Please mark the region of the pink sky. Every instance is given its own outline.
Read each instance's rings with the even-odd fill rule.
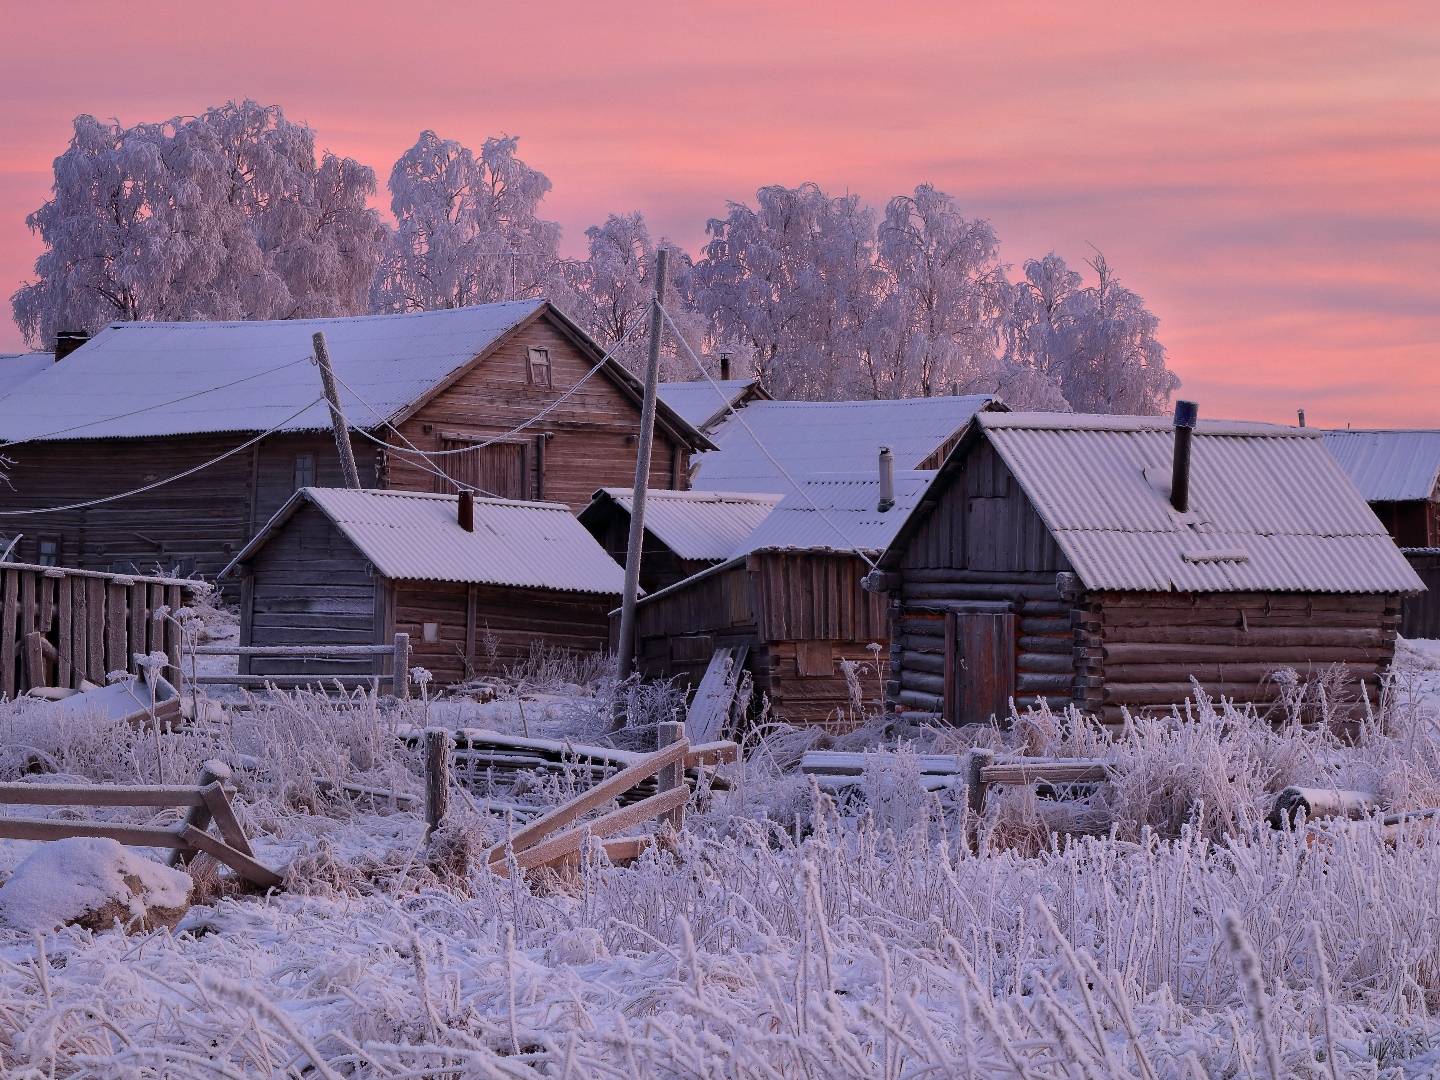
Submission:
[[[706,219],[765,184],[815,181],[834,193],[852,189],[875,205],[926,180],[957,196],[967,213],[992,219],[1013,267],[1053,249],[1076,266],[1097,246],[1158,316],[1171,364],[1206,415],[1286,420],[1303,406],[1312,425],[1440,426],[1440,273],[1440,7],[1415,3],[914,3],[568,0],[546,3],[250,3],[241,8],[175,3],[6,4],[0,63],[0,297],[28,276],[40,246],[22,220],[48,196],[51,160],[65,148],[75,114],[155,121],[248,95],[316,128],[319,145],[373,165],[381,179],[424,127],[477,148],[488,134],[521,135],[521,155],[555,182],[545,212],[565,226],[567,253],[583,252],[583,230],[612,211],[643,210],[653,228],[696,252]],[[9,317],[0,319],[0,351],[24,347]]]

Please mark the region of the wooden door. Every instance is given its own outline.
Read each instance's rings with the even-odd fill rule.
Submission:
[[[520,500],[527,498],[526,447],[522,444],[496,443],[438,457],[436,461],[447,479],[436,477],[437,491],[454,494],[462,487],[475,491],[483,496]],[[441,440],[441,450],[462,450],[467,444],[460,440]]]
[[[1014,695],[1016,658],[1015,618],[1014,614],[979,614],[948,612],[945,621],[944,711],[946,721],[952,724],[989,723],[992,716],[1003,723],[1009,714],[1009,700]]]

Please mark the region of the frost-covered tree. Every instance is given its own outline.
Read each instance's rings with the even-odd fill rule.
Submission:
[[[1053,254],[1025,263],[1025,280],[1015,285],[1004,330],[1005,360],[1010,369],[1057,385],[1074,411],[1149,415],[1164,412],[1181,381],[1166,366],[1165,349],[1156,336],[1159,320],[1145,308],[1143,298],[1119,284],[1102,253],[1087,263],[1097,274],[1096,285],[1084,286],[1082,275],[1068,268],[1063,259]]]
[[[712,343],[738,343],[753,355],[753,372],[777,397],[823,398],[841,395],[853,379],[867,328],[884,294],[884,273],[875,258],[876,230],[874,211],[861,205],[858,195],[832,199],[812,183],[791,189],[776,185],[759,190],[756,208],[731,202],[727,216],[707,223],[711,240],[682,285],[707,321]]]
[[[539,205],[552,186],[548,178],[516,157],[517,137],[487,138],[478,157],[458,142],[442,139],[427,129],[394,166],[388,183],[397,227],[389,237],[372,292],[372,310],[383,312],[432,310],[544,295],[556,272],[561,231],[559,224],[538,218]]]
[[[26,219],[47,245],[36,263],[36,278],[11,297],[15,319],[31,345],[51,346],[58,329],[94,331],[115,320],[259,319],[362,313],[385,233],[377,212],[365,205],[376,184],[372,169],[326,152],[317,166],[312,130],[286,120],[280,107],[263,107],[249,100],[210,109],[204,115],[127,128],[86,115],[76,119],[70,147],[54,162],[53,198]]]

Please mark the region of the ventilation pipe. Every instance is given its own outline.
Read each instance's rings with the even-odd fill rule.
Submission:
[[[58,331],[56,337],[54,355],[57,362],[61,360],[87,342],[90,337],[89,333],[82,331]]]
[[[727,383],[731,378],[731,357],[729,352],[719,352],[720,374],[720,380]]]
[[[458,506],[458,525],[467,532],[474,532],[474,495],[472,491],[465,489],[459,491]]]
[[[1298,426],[1303,429],[1306,425],[1305,416],[1305,411],[1303,408],[1298,410]]]
[[[880,496],[877,508],[878,512],[885,513],[895,505],[894,489],[894,458],[889,446],[880,447],[878,464]]]
[[[1198,415],[1198,403],[1179,399],[1176,403],[1174,418],[1174,450],[1171,493],[1171,504],[1176,511],[1183,513],[1188,511],[1191,448],[1193,431]]]

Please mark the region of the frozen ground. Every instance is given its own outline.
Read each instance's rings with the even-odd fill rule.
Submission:
[[[1367,786],[1389,811],[1440,806],[1440,646],[1406,642],[1391,699],[1349,746],[1315,726],[1275,729],[1230,710],[1192,707],[1183,723],[1142,722],[1111,746],[1042,714],[1025,717],[1006,738],[1039,753],[1109,757],[1118,780],[1079,811],[1007,792],[978,824],[985,843],[972,853],[965,810],[920,794],[908,753],[889,756],[864,778],[870,809],[846,817],[798,777],[777,769],[814,735],[772,730],[674,845],[625,870],[597,864],[523,885],[476,871],[470,859],[504,824],[459,806],[455,825],[427,850],[416,814],[336,796],[317,779],[419,795],[419,762],[392,737],[396,725],[446,722],[584,739],[593,735],[609,701],[576,690],[486,704],[416,703],[396,712],[362,700],[344,708],[309,697],[227,709],[197,731],[161,738],[96,723],[58,732],[23,705],[0,712],[0,767],[9,779],[34,766],[80,781],[180,781],[213,755],[237,764],[238,806],[262,861],[287,868],[287,892],[247,896],[202,863],[196,870],[201,900],[172,933],[0,932],[0,1068],[9,1076],[636,1077],[1108,1077],[1432,1076],[1440,1062],[1440,836],[1421,822],[1388,836],[1376,821],[1313,827],[1298,835],[1273,832],[1261,819],[1273,792],[1288,783]],[[1061,842],[1053,830],[1082,828],[1085,814],[1103,817],[1109,833]],[[0,846],[0,877],[34,845]],[[528,798],[559,800],[562,790],[541,785]],[[1315,703],[1296,691],[1297,717]]]

